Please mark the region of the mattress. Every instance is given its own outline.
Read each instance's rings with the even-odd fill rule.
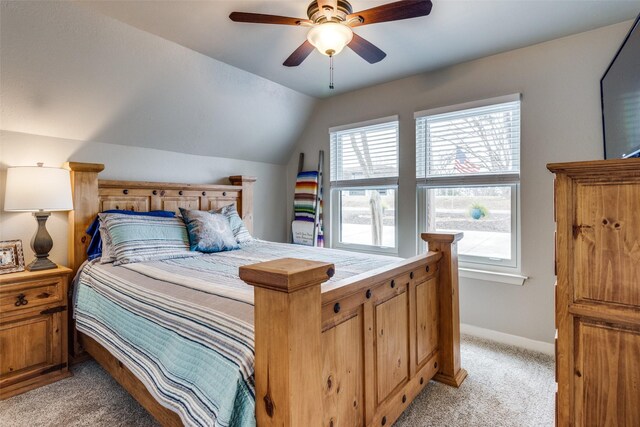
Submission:
[[[337,271],[329,283],[334,283],[371,270],[398,262],[396,258],[254,240],[242,246],[240,250],[176,259],[121,265],[100,264],[98,259],[85,264],[76,279],[74,310],[77,329],[96,340],[130,369],[162,405],[178,413],[185,425],[202,426],[255,426],[253,295],[253,288],[239,279],[238,268],[243,265],[287,257],[333,262]]]

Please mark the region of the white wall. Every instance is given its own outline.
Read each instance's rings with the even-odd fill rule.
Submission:
[[[285,220],[286,194],[282,191],[286,186],[285,166],[272,164],[177,153],[152,149],[91,142],[83,142],[0,130],[0,240],[22,239],[27,263],[34,257],[29,247],[29,243],[36,230],[36,222],[30,213],[12,213],[3,211],[6,173],[6,166],[34,165],[38,162],[43,162],[48,166],[60,166],[66,161],[105,163],[105,169],[99,176],[103,179],[134,180],[194,183],[228,183],[227,177],[231,175],[248,175],[257,177],[254,195],[255,204],[254,227],[254,236],[273,241],[284,241],[286,233]],[[53,238],[54,246],[50,257],[53,261],[64,265],[67,261],[67,212],[54,212],[47,222],[47,228]]]
[[[530,277],[522,287],[467,279],[460,280],[461,319],[463,323],[541,341],[552,342],[554,334],[553,286],[555,279],[553,269],[553,177],[544,166],[550,162],[595,159],[603,157],[599,86],[599,80],[630,27],[631,21],[520,49],[323,100],[317,106],[289,162],[287,175],[289,203],[292,199],[299,151],[307,154],[307,168],[314,168],[318,149],[329,153],[328,127],[399,114],[400,124],[399,254],[406,257],[415,255],[416,235],[415,146],[415,126],[412,114],[416,111],[515,93],[522,93],[521,174],[522,273]],[[326,219],[325,230],[330,234],[330,218]],[[327,164],[324,176],[328,185],[329,169]],[[327,200],[325,212],[330,212],[330,201]]]

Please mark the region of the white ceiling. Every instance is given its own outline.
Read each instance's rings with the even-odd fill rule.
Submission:
[[[356,32],[387,52],[387,57],[378,64],[368,64],[348,48],[335,58],[335,91],[328,90],[328,57],[315,52],[299,67],[288,68],[281,65],[291,52],[305,40],[307,30],[302,27],[234,23],[227,18],[231,11],[253,12],[306,18],[307,1],[82,1],[83,5],[133,26],[306,94],[318,97],[324,97],[509,50],[632,19],[640,12],[640,0],[434,0],[431,14],[426,17],[359,27]],[[354,11],[361,10],[389,2],[352,0]]]

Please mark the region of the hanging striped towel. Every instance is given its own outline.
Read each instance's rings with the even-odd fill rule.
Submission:
[[[307,172],[300,172],[297,176],[294,199],[294,210],[295,216],[294,220],[301,221],[315,222],[318,190],[318,171],[309,171]]]

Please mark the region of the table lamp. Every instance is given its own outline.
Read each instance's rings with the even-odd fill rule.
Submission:
[[[53,246],[52,238],[46,229],[46,222],[52,211],[68,211],[73,209],[69,171],[61,168],[43,167],[43,163],[38,163],[38,166],[28,167],[8,167],[7,176],[4,209],[5,211],[32,212],[38,223],[38,229],[31,241],[31,247],[36,257],[26,268],[33,271],[57,268],[57,265],[48,259],[49,252]]]

